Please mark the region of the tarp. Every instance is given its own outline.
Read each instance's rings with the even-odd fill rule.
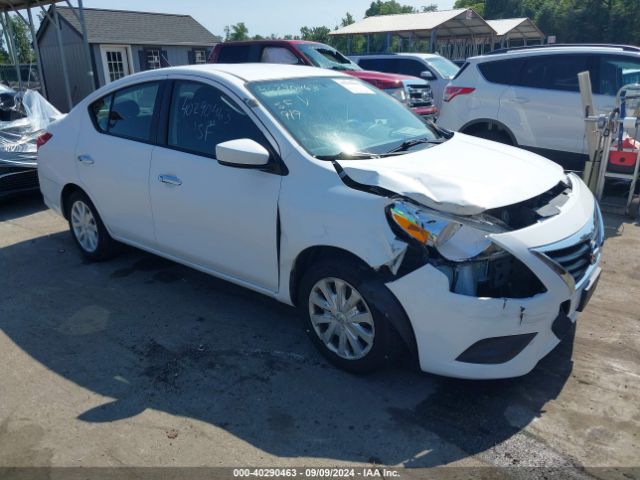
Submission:
[[[9,121],[0,121],[0,163],[14,163],[18,166],[35,166],[37,154],[36,140],[51,122],[64,116],[43,97],[37,91],[28,90],[23,93],[15,93],[15,104],[8,108],[17,115],[22,115],[24,117]]]

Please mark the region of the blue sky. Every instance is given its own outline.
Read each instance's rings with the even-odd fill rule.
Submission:
[[[222,35],[224,26],[244,21],[251,35],[257,34],[266,35],[273,33],[282,35],[299,33],[300,26],[316,26],[325,25],[331,28],[335,27],[348,10],[356,19],[361,19],[372,0],[321,0],[315,1],[295,0],[136,0],[84,0],[84,7],[105,8],[189,14],[215,34]],[[400,3],[417,7],[434,3],[438,4],[440,9],[451,9],[455,0],[427,0],[423,1],[407,0],[400,0]]]

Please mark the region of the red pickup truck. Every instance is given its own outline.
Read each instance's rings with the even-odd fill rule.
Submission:
[[[336,70],[349,74],[371,84],[393,96],[411,108],[416,114],[428,118],[435,118],[439,110],[434,105],[430,84],[426,80],[410,76],[364,70],[350,60],[335,49],[325,44],[300,40],[254,40],[256,41],[228,42],[217,44],[209,58],[209,63],[274,63],[312,66]]]

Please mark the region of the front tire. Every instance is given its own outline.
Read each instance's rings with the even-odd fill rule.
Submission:
[[[373,278],[373,273],[351,261],[340,262],[332,260],[312,265],[305,273],[300,284],[298,304],[305,318],[306,330],[311,340],[324,357],[337,367],[353,373],[367,373],[378,370],[395,358],[400,349],[401,342],[387,315],[380,307],[386,302],[395,301],[390,291],[380,282]]]
[[[87,195],[80,191],[76,191],[70,195],[67,203],[68,207],[67,216],[71,233],[76,243],[82,254],[87,260],[95,262],[99,261],[103,261],[113,257],[117,252],[117,242],[111,238],[104,225],[95,207]]]

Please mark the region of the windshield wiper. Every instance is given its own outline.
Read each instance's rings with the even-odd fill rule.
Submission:
[[[431,144],[435,145],[444,143],[445,139],[435,140],[430,139],[426,138],[420,138],[404,141],[402,144],[386,153],[404,152],[417,145],[424,144]]]
[[[384,157],[397,156],[403,152],[397,151],[393,151],[381,153],[368,152],[364,151],[359,151],[357,152],[341,152],[337,154],[333,155],[316,155],[315,158],[322,160],[347,160],[370,159],[379,159]]]
[[[359,152],[361,151],[353,152],[345,152],[343,151],[333,155],[316,155],[315,158],[322,160],[330,160],[328,161],[337,160],[365,159],[378,158],[382,158],[379,154],[371,152]]]

